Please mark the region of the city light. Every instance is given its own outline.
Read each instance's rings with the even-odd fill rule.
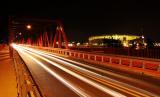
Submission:
[[[94,45],[95,45],[95,41],[97,44],[100,39],[101,41],[105,39],[112,39],[121,41],[124,47],[129,47],[129,42],[140,38],[142,36],[130,35],[122,35],[115,34],[111,35],[107,35],[93,36],[89,37],[89,39],[88,39],[91,44]],[[98,44],[97,46],[99,46]]]
[[[31,29],[32,28],[30,24],[29,23],[26,27],[28,28],[26,29]]]
[[[22,34],[20,31],[19,33],[20,37]]]

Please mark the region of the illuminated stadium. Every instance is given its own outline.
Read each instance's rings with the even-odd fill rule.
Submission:
[[[114,42],[109,40],[114,40],[115,43],[113,44],[117,43],[118,45],[121,44],[126,47],[130,46],[129,45],[129,41],[137,39],[138,39],[142,36],[128,35],[121,35],[116,34],[112,35],[107,35],[93,36],[89,37],[89,42],[92,46],[93,45],[97,46],[95,45],[102,46],[109,45],[107,44]],[[106,41],[107,39],[108,43],[103,41]]]

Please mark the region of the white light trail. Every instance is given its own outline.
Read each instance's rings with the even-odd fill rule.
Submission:
[[[102,78],[110,81],[112,81],[108,83],[112,83],[114,82],[118,84],[125,85],[123,86],[118,85],[116,86],[120,86],[123,90],[124,88],[128,90],[136,93],[141,95],[145,95],[145,96],[147,95],[143,94],[144,93],[154,96],[158,96],[157,95],[141,89],[131,85],[121,82],[118,81],[110,78],[109,77],[105,77],[90,70],[88,70],[84,68],[80,67],[76,65],[75,64],[78,64],[85,67],[98,71],[105,73],[106,73],[110,74],[111,73],[104,70],[89,66],[75,61],[71,60],[55,55],[51,54],[47,52],[42,51],[38,51],[30,48],[24,47],[23,48],[34,52],[38,54],[46,57],[57,61],[65,64],[66,65],[76,68],[81,71],[83,70],[83,72],[88,72],[85,74],[97,76],[97,78]],[[137,92],[128,88],[124,87],[125,86],[126,86],[136,90],[141,91],[141,92]],[[124,77],[124,76],[116,74],[112,74],[114,77],[115,75],[118,76]],[[74,64],[72,64],[73,62]],[[141,93],[142,91],[143,93]],[[69,62],[66,62],[67,61]],[[70,62],[72,63],[69,63]]]
[[[46,58],[32,52],[27,50],[24,50],[27,52],[34,55],[35,56],[39,57],[40,58],[53,65],[64,71],[69,74],[87,83],[93,86],[102,91],[115,97],[126,97],[126,96],[122,94],[110,89],[111,88],[107,88],[107,87],[100,84],[96,82],[82,76],[78,74],[76,74],[76,73],[65,68],[56,63],[51,61]]]
[[[71,83],[66,80],[62,77],[46,66],[44,65],[46,64],[44,64],[35,58],[30,55],[26,53],[20,48],[13,44],[12,46],[20,53],[21,53],[29,57],[37,63],[49,73],[56,78],[66,86],[76,93],[77,94],[82,97],[91,97],[91,96],[78,88]]]
[[[105,73],[109,73],[109,74],[111,73],[104,70],[99,69],[94,67],[89,66],[75,61],[64,58],[56,55],[54,55],[48,52],[43,51],[39,51],[28,47],[19,46],[25,49],[36,53],[41,55],[55,60],[66,64],[67,65],[71,65],[69,66],[75,67],[80,70],[82,70],[96,75],[100,77],[104,77],[102,78],[109,80],[113,82],[117,82],[115,83],[119,84],[129,87],[138,91],[139,91],[139,93],[135,91],[133,89],[132,92],[133,90],[136,94],[137,93],[141,95],[146,95],[141,93],[141,92],[154,96],[158,96],[155,94],[150,92],[136,87],[122,82],[120,82],[116,80],[114,80],[110,78],[102,76],[99,74],[93,72],[89,70],[82,68],[78,67],[80,66],[73,65],[76,64],[78,64],[85,67],[98,71]],[[114,76],[118,76],[125,77],[123,76],[116,74],[111,74]],[[68,63],[68,62],[74,63],[75,64],[72,64]],[[64,59],[62,60],[59,59],[62,59]],[[54,58],[55,56],[56,58]],[[59,58],[58,60],[57,58],[58,58]],[[67,63],[66,61],[67,61],[68,61]],[[133,78],[132,80],[134,80]],[[52,56],[54,57],[51,57]],[[64,61],[63,60],[64,60],[66,60]]]

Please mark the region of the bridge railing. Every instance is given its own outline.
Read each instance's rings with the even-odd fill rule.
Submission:
[[[2,50],[5,46],[5,44],[0,44],[0,50]]]
[[[128,48],[117,48],[113,47],[115,48],[111,47],[76,47],[78,48],[73,47],[69,49],[82,51],[97,52],[102,52],[106,54],[111,54],[122,55],[133,56],[137,57],[150,58],[160,59],[160,48],[157,47],[153,48],[138,49]]]
[[[13,56],[14,54],[13,59],[14,63],[14,67],[16,74],[17,86],[17,90],[18,94],[17,97],[44,97],[44,95],[42,95],[41,91],[40,91],[38,86],[32,76],[29,70],[28,69],[28,68],[20,57],[16,51],[13,51]]]
[[[30,47],[47,51],[63,55],[72,57],[77,59],[81,59],[87,61],[95,63],[100,65],[101,64],[106,66],[119,67],[124,67],[129,69],[127,70],[133,69],[131,70],[135,70],[142,73],[148,74],[152,76],[152,75],[160,78],[160,59],[143,58],[139,57],[124,56],[120,55],[104,54],[96,53],[92,52],[80,51],[74,50],[62,49],[56,48],[44,47],[30,46]]]

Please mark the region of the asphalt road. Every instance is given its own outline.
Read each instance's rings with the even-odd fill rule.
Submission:
[[[32,75],[40,88],[42,94],[46,96],[47,97],[80,97],[78,96],[85,97],[137,97],[156,97],[160,96],[160,87],[150,83],[136,79],[124,76],[120,74],[117,74],[113,72],[105,70],[96,66],[86,64],[82,63],[63,57],[59,56],[55,54],[43,51],[33,49],[26,47],[16,45],[12,45],[18,52],[22,58],[25,62],[30,71],[31,71]]]

